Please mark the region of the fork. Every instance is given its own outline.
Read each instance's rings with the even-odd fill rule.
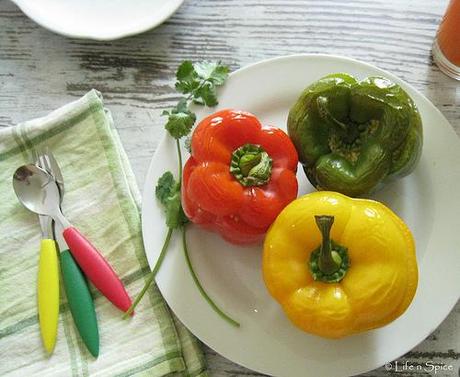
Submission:
[[[67,246],[61,237],[54,236],[58,245],[58,250],[61,250],[60,254],[61,270],[68,303],[73,318],[78,331],[83,341],[91,354],[96,358],[99,353],[99,334],[94,304],[85,277],[75,261]],[[38,156],[38,162],[41,167],[51,175],[58,185],[60,196],[60,205],[62,203],[64,192],[64,181],[58,163],[47,146]],[[52,221],[53,234],[62,232],[54,232],[54,221]]]
[[[37,287],[38,305],[38,313],[42,340],[45,348],[48,354],[52,354],[56,343],[59,311],[59,271],[56,244],[53,237],[52,222],[51,218],[43,215],[39,215],[39,221],[42,234],[42,239],[40,245],[40,250]],[[38,167],[45,169],[38,157],[35,151],[33,153],[35,162]]]

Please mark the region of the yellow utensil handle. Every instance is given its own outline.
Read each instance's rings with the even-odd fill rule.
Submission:
[[[38,311],[41,334],[44,346],[49,355],[53,352],[56,341],[59,309],[59,273],[57,249],[55,241],[50,239],[45,239],[41,241],[38,279]]]

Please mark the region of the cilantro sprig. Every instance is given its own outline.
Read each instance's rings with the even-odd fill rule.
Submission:
[[[179,67],[176,73],[175,89],[186,96],[181,98],[175,107],[167,111],[163,111],[162,115],[168,117],[165,128],[171,136],[175,139],[178,159],[178,180],[176,181],[173,174],[169,171],[165,172],[158,180],[155,192],[157,198],[164,208],[165,220],[168,230],[160,255],[153,269],[150,273],[143,288],[131,306],[125,314],[124,319],[129,316],[140,301],[155,278],[165,256],[174,230],[180,230],[183,249],[187,265],[198,290],[215,312],[235,327],[240,324],[222,311],[209,296],[201,284],[194,270],[188,250],[186,238],[186,225],[189,221],[184,212],[181,201],[182,157],[179,140],[185,137],[189,148],[190,140],[189,135],[196,121],[196,114],[189,109],[192,103],[211,107],[218,104],[217,95],[217,88],[225,83],[229,73],[229,68],[219,62],[212,62],[206,61],[193,64],[190,60],[186,60]]]
[[[193,64],[191,61],[184,61],[180,66],[177,72],[177,81],[175,85],[176,88],[180,93],[187,94],[192,98],[194,103],[211,107],[218,105],[216,88],[224,84],[229,74],[229,69],[228,67],[217,62],[201,62]]]
[[[166,225],[170,228],[175,229],[186,224],[190,221],[186,216],[181,205],[180,183],[175,180],[171,172],[167,170],[159,179],[156,188],[156,197],[164,207],[166,218]]]
[[[177,105],[172,109],[168,111],[163,111],[162,115],[167,116],[168,120],[165,127],[173,138],[179,139],[189,134],[196,120],[196,114],[189,110],[190,103],[212,107],[218,105],[217,96],[217,88],[225,83],[229,72],[229,68],[219,63],[206,61],[194,64],[186,59],[179,67],[176,74],[176,81],[175,86],[177,91],[188,96],[180,99]]]

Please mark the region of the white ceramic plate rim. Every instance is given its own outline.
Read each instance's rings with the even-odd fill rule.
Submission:
[[[108,41],[123,38],[142,33],[154,28],[162,23],[170,17],[181,5],[186,0],[167,0],[167,4],[161,8],[159,12],[152,12],[152,16],[147,22],[139,23],[138,25],[120,29],[115,31],[105,32],[94,32],[90,33],[86,32],[76,32],[69,29],[62,28],[59,24],[52,23],[50,18],[45,17],[41,14],[36,12],[35,8],[30,0],[10,0],[18,6],[25,15],[44,28],[57,34],[72,38],[83,39],[87,39],[101,41]]]
[[[337,370],[326,375],[359,374],[380,366],[403,355],[427,337],[446,317],[458,300],[459,296],[458,287],[460,283],[458,273],[449,292],[443,292],[447,297],[434,311],[430,312],[429,323],[424,325],[416,334],[412,334],[410,344],[398,345],[386,351],[384,359],[374,360],[366,360],[360,365],[348,370],[344,370],[342,374],[337,374]],[[312,55],[306,54],[299,54],[265,60],[248,66],[234,72],[231,77],[250,70],[263,69],[264,65],[276,64],[289,59],[331,59],[359,65],[391,79],[403,86],[412,96],[423,102],[427,109],[437,117],[441,117],[449,128],[442,131],[449,133],[449,142],[458,147],[458,137],[443,116],[429,100],[411,86],[389,73],[369,64],[352,59],[339,56],[316,54]],[[158,167],[161,166],[159,153],[155,153],[146,178],[143,195],[142,221],[144,244],[151,268],[153,266],[159,251],[153,248],[150,232],[157,216],[158,207],[154,199],[154,188]],[[167,282],[160,273],[157,283],[166,300],[180,320],[202,341],[207,345],[231,360],[244,366],[262,373],[281,375],[290,375],[288,371],[274,371],[263,367],[260,362],[253,360],[242,360],[237,358],[229,347],[220,343],[211,342],[200,332],[200,325],[196,325],[189,314],[177,311],[174,305],[174,299],[168,296],[166,288]],[[453,254],[450,261],[445,268],[447,272],[459,268],[459,257]],[[165,135],[157,150],[158,152],[168,139]],[[459,183],[460,170],[454,172],[454,177]],[[178,243],[172,243],[171,248],[178,247]],[[454,203],[455,208],[460,208],[459,203]],[[384,331],[386,327],[376,331]],[[426,267],[420,265],[420,270]],[[433,287],[436,291],[436,281]],[[408,340],[401,340],[402,344]],[[396,338],[395,343],[399,343]],[[437,270],[440,266],[436,265]]]

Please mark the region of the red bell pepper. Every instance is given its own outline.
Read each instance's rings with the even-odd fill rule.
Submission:
[[[191,146],[191,156],[185,164],[183,175],[182,200],[185,213],[192,222],[212,231],[218,232],[226,240],[235,244],[250,244],[261,240],[271,224],[284,207],[297,197],[298,186],[296,176],[298,160],[296,149],[287,135],[280,129],[269,126],[262,126],[255,116],[247,112],[232,110],[223,110],[209,116],[200,122],[192,135]]]

